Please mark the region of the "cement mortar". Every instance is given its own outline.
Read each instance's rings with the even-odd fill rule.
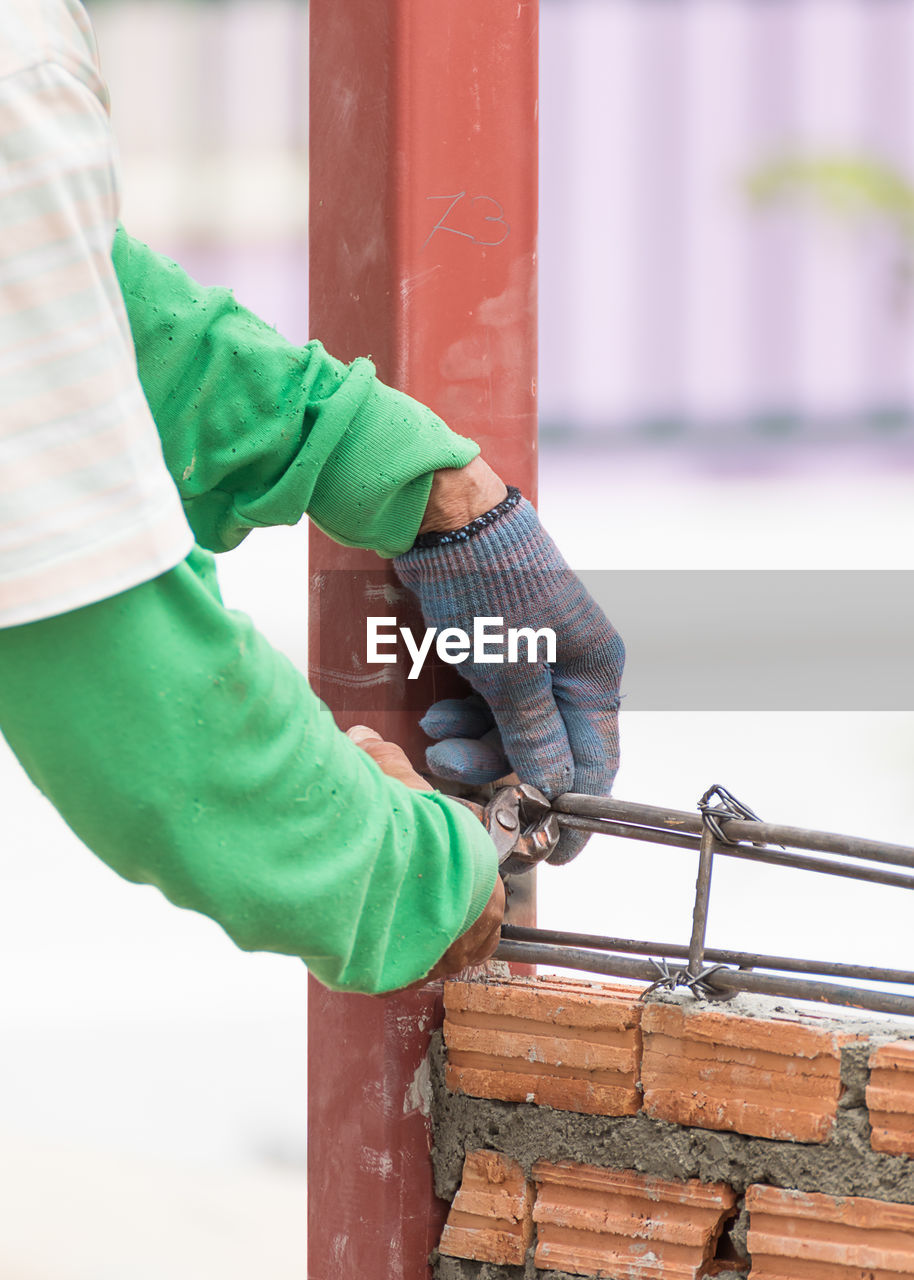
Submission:
[[[436,1280],[587,1280],[580,1276],[553,1270],[546,1271],[535,1267],[530,1257],[525,1267],[515,1266],[503,1266],[454,1258],[439,1256],[434,1266],[434,1273]],[[734,1280],[746,1280],[745,1273],[732,1273]],[[730,1280],[730,1273],[723,1273],[714,1280]]]
[[[581,1276],[552,1270],[546,1271],[533,1267],[531,1262],[527,1267],[511,1266],[501,1266],[448,1257],[439,1256],[434,1265],[434,1273],[436,1280],[582,1280]],[[739,1271],[717,1272],[713,1280],[746,1280],[747,1274],[745,1270]]]
[[[500,1266],[443,1256],[439,1256],[434,1265],[434,1274],[437,1280],[525,1280],[526,1276],[525,1268],[516,1266]],[[543,1272],[538,1273],[543,1276]]]
[[[844,1090],[838,1104],[840,1110],[866,1109],[865,1091],[869,1080],[869,1057],[878,1044],[884,1042],[881,1036],[859,1044],[845,1046],[841,1053],[840,1077]]]
[[[914,1159],[873,1152],[869,1145],[870,1127],[864,1103],[866,1063],[872,1044],[848,1047],[842,1053],[842,1076],[847,1088],[831,1140],[824,1144],[805,1144],[685,1127],[645,1116],[613,1117],[584,1115],[535,1105],[498,1102],[449,1093],[444,1083],[445,1052],[441,1032],[434,1035],[431,1052],[433,1153],[437,1195],[451,1201],[459,1186],[466,1152],[480,1148],[496,1150],[519,1162],[528,1175],[536,1160],[581,1162],[609,1168],[628,1169],[665,1179],[728,1183],[741,1195],[752,1182],[839,1196],[857,1195],[914,1205]],[[878,1041],[897,1037],[897,1030],[885,1036],[879,1026]]]

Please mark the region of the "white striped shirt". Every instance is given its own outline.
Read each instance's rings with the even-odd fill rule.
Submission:
[[[89,20],[79,0],[0,0],[0,627],[46,618],[100,600],[147,581],[177,565],[193,543],[138,377],[131,333],[110,255],[119,202],[116,160],[107,103]]]

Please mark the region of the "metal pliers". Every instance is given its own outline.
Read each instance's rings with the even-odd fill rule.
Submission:
[[[548,857],[557,845],[560,833],[558,819],[545,795],[529,784],[517,784],[499,789],[486,803],[460,798],[460,802],[473,811],[486,828],[496,846],[499,857],[499,872],[503,877],[526,872]]]

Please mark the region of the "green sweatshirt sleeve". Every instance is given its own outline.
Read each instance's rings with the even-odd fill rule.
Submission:
[[[0,630],[0,728],[29,774],[81,839],[127,880],[156,885],[173,903],[210,915],[244,949],[273,951],[301,957],[320,981],[336,989],[375,993],[400,987],[424,975],[483,910],[498,874],[495,849],[481,825],[466,809],[438,794],[412,790],[387,776],[337,728],[330,714],[291,663],[271,648],[245,616],[224,609],[215,591],[211,557],[198,551],[171,572],[111,599],[47,620]]]
[[[197,543],[213,551],[231,550],[253,527],[297,523],[304,512],[336,541],[391,557],[409,549],[419,529],[435,470],[464,466],[479,453],[477,444],[452,432],[429,408],[378,381],[370,359],[357,359],[348,367],[327,354],[317,340],[298,348],[237,303],[228,289],[200,287],[177,265],[117,229],[113,257],[132,330],[142,385],[161,437],[166,463],[178,488]]]

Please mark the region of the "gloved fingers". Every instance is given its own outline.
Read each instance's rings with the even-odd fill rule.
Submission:
[[[618,768],[619,753],[617,696],[611,696],[607,707],[588,708],[564,696],[561,688],[556,689],[556,702],[562,712],[574,760],[574,774],[571,788],[575,793],[599,796],[609,794]],[[564,865],[579,854],[589,839],[589,834],[565,828],[558,844],[547,860],[554,865]]]
[[[497,780],[510,773],[511,767],[505,754],[497,729],[493,728],[481,738],[450,738],[435,743],[426,750],[426,761],[431,772],[439,778],[471,785],[483,785]]]
[[[566,711],[565,722],[574,759],[574,778],[569,790],[584,794],[599,795],[608,793],[607,779],[608,773],[604,744],[596,727],[575,707]],[[557,845],[547,860],[551,865],[562,865],[574,859],[583,849],[589,838],[589,833],[564,828]]]
[[[494,716],[483,698],[475,693],[468,697],[443,699],[433,704],[419,723],[426,735],[435,741],[452,738],[480,738],[494,726]]]
[[[576,858],[589,841],[591,833],[563,828],[556,847],[545,861],[552,865],[564,865]]]
[[[574,761],[564,722],[554,698],[550,668],[533,666],[526,672],[523,679],[516,678],[496,691],[487,690],[487,700],[494,714],[507,757],[521,782],[532,784],[551,799],[569,790],[574,776]]]
[[[510,766],[505,755],[498,732],[494,725],[494,717],[484,698],[475,693],[465,698],[444,699],[433,704],[420,722],[420,726],[428,736],[437,740],[426,751],[426,761],[431,772],[439,778],[476,786],[494,781],[510,772]]]

